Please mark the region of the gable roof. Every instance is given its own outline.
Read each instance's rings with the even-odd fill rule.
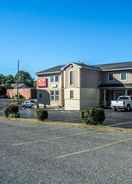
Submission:
[[[69,66],[73,64],[80,66],[82,68],[91,69],[89,70],[105,71],[123,70],[126,69],[126,70],[128,69],[132,69],[132,61],[130,61],[128,62],[113,63],[105,64],[93,65],[89,65],[84,63],[78,62],[71,63],[66,65],[58,65],[45,70],[43,70],[39,72],[35,73],[38,75],[49,74],[59,73],[63,70]]]
[[[58,65],[53,67],[52,67],[48,69],[40,71],[41,72],[37,72],[37,75],[41,75],[51,73],[57,73],[61,72],[62,68],[66,65]]]
[[[71,63],[64,66],[63,69],[65,69],[71,65],[75,65],[73,64],[77,65],[82,68],[93,70],[100,70],[100,68],[98,66],[85,64],[86,63],[77,62],[73,62],[75,63]]]
[[[128,69],[132,69],[132,61],[130,61],[128,62],[112,63],[106,64],[94,65],[100,67],[101,70],[106,71],[121,70]]]
[[[77,62],[73,63],[83,68],[91,69],[92,70],[101,70],[99,69],[101,68],[96,65],[90,65],[83,63],[75,63]]]

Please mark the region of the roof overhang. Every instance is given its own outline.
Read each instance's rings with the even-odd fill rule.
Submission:
[[[110,72],[111,71],[121,71],[128,70],[132,70],[132,67],[123,67],[125,68],[120,68],[108,69],[102,69],[102,71]]]
[[[37,76],[49,75],[56,74],[60,74],[62,72],[60,71],[57,71],[53,72],[44,72],[40,73],[42,72],[36,73]]]

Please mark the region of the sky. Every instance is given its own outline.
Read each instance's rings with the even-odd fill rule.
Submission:
[[[0,73],[9,74],[9,73],[16,74],[17,60],[20,59],[20,69],[28,71],[34,76],[37,71],[56,65],[80,61],[89,64],[109,63],[114,62],[132,61],[132,13],[131,9],[132,5],[132,0],[0,0]]]

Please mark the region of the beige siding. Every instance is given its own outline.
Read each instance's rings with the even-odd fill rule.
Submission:
[[[65,75],[64,79],[65,83],[64,82],[65,88],[76,88],[80,87],[80,68],[76,65],[72,65],[68,67],[64,72],[64,77]],[[74,81],[72,85],[70,85],[70,71],[73,71],[73,79]]]
[[[72,65],[68,67],[64,72],[64,97],[65,105],[64,103],[65,110],[79,110],[80,108],[80,68],[76,65]],[[73,71],[73,83],[71,86],[70,83],[70,71]],[[73,91],[74,97],[73,99],[70,99],[70,93],[71,89]]]
[[[80,78],[81,76],[81,81],[80,98],[80,107],[81,109],[90,107],[91,106],[98,106],[99,104],[99,92],[98,85],[100,84],[101,80],[101,73],[100,71],[96,71],[87,69],[81,69]]]
[[[97,88],[99,84],[101,81],[101,72],[99,71],[90,70],[86,69],[81,69],[80,72],[80,79],[81,83],[80,81],[81,85],[81,88]]]
[[[67,68],[64,73],[65,83],[65,97],[64,95],[65,101],[65,109],[68,110],[79,110],[84,108],[88,108],[90,106],[95,106],[99,105],[99,91],[98,86],[101,80],[101,73],[98,71],[97,71],[86,69],[79,68],[78,66],[74,65]],[[70,75],[70,71],[74,71],[74,83],[71,87],[70,83],[70,79],[69,77]],[[71,90],[74,91],[74,99],[70,99],[70,92]]]
[[[50,91],[53,90],[58,90],[59,92],[59,100],[55,101],[50,101],[50,106],[63,106],[64,104],[64,96],[63,81],[63,75],[62,73],[60,74],[55,74],[53,75],[58,75],[59,77],[59,81],[57,82],[50,82],[50,76],[53,76],[51,75],[46,75],[39,77],[38,78],[38,79],[47,78],[48,80],[48,87],[46,88],[41,88],[37,87],[38,90],[46,90],[49,94],[50,96]]]
[[[81,88],[80,93],[80,100],[81,98],[80,103],[80,107],[81,109],[90,107],[93,106],[91,107],[95,106],[98,106],[99,104],[99,89],[95,88]]]
[[[64,92],[65,95],[64,97],[65,101],[65,105],[64,103],[65,110],[80,110],[80,88],[70,88],[68,89],[69,88],[65,89],[65,94]],[[70,93],[71,89],[74,93],[74,98],[72,99],[70,99]]]

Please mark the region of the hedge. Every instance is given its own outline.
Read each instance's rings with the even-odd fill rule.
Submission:
[[[105,119],[105,114],[104,109],[100,108],[87,108],[89,109],[82,110],[81,113],[81,118],[82,122],[84,122],[88,124],[95,124],[93,125],[99,124],[103,124],[103,123]]]

